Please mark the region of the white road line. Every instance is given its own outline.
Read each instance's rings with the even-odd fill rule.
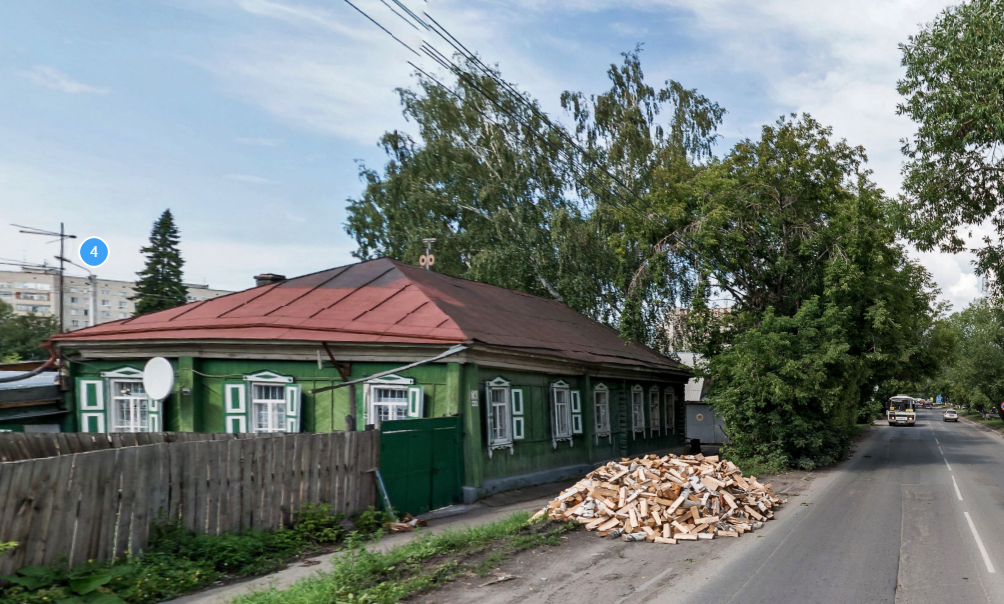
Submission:
[[[945,462],[947,467],[948,467],[949,471],[952,471],[951,467],[947,461],[948,460],[943,458]]]
[[[964,512],[964,514],[971,530],[989,573],[995,574],[995,570],[984,545],[968,512]]]
[[[935,442],[936,440],[936,444],[940,445],[940,443],[936,437]]]
[[[952,478],[953,484],[959,501],[963,501],[963,499],[955,478],[953,474]]]
[[[939,450],[942,454],[944,457],[944,453],[942,449],[939,444]]]

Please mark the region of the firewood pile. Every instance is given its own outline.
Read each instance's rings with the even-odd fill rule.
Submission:
[[[603,537],[620,538],[625,541],[646,541],[674,545],[680,540],[712,539],[716,537],[738,537],[744,533],[761,528],[766,521],[773,518],[773,510],[786,501],[772,491],[770,483],[762,484],[754,477],[744,478],[740,470],[730,461],[721,461],[718,456],[689,455],[677,456],[671,454],[663,457],[655,455],[609,463],[587,474],[585,478],[566,490],[535,515],[534,519],[545,515],[552,520],[576,521]]]

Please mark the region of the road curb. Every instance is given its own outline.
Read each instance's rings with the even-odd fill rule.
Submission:
[[[989,432],[995,433],[1004,438],[1004,431],[974,421],[960,415],[959,418],[960,420],[977,428],[984,431]]]

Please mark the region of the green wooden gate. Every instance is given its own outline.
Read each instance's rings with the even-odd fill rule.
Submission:
[[[381,422],[380,462],[381,474],[391,502],[397,512],[417,515],[431,510],[461,502],[462,466],[461,417],[445,417],[439,418],[387,421]]]

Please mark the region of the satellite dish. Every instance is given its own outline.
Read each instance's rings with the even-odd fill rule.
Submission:
[[[143,382],[144,388],[147,394],[151,399],[162,400],[169,396],[173,388],[174,382],[174,370],[169,361],[162,357],[153,357],[146,364],[143,373]]]

